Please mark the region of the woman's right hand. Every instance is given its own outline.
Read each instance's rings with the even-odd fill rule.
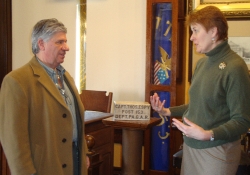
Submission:
[[[150,95],[150,100],[152,108],[157,112],[162,115],[166,116],[170,116],[170,110],[168,108],[164,108],[165,100],[164,100],[161,102],[159,97],[157,93],[154,93],[151,97]]]

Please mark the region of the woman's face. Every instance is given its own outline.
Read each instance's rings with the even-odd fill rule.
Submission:
[[[195,24],[191,24],[192,36],[191,34],[190,40],[193,41],[194,44],[196,48],[196,52],[201,53],[203,54],[208,52],[214,48],[215,46],[215,45],[212,40],[212,37],[213,39],[215,35],[214,32],[215,32],[214,28],[210,29],[207,33],[206,29],[200,24],[196,23]]]

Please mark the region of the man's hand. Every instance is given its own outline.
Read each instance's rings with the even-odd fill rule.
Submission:
[[[88,156],[86,156],[86,161],[87,167],[88,169],[90,165],[90,161]]]

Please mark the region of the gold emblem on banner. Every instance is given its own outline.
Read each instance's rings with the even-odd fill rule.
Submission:
[[[161,119],[161,123],[156,126],[161,126],[165,124],[166,121],[168,121],[168,118],[165,116],[163,116],[159,114],[159,115]],[[170,133],[169,132],[165,132],[165,135],[163,136],[161,136],[161,132],[159,130],[158,133],[159,138],[163,140],[163,139],[167,139],[169,137]]]
[[[159,63],[162,70],[165,71],[166,77],[167,78],[169,78],[169,75],[167,70],[171,70],[171,58],[169,58],[169,56],[167,52],[160,46],[159,45],[159,49],[161,54],[161,61],[163,62],[156,61]]]

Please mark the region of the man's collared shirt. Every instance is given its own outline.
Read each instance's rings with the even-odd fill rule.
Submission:
[[[46,71],[51,78],[55,85],[59,91],[68,107],[69,108],[73,118],[73,141],[76,141],[77,139],[77,129],[76,118],[76,114],[75,107],[74,98],[67,84],[65,83],[64,78],[65,69],[60,64],[57,68],[56,66],[56,70],[53,69],[44,64],[38,57],[37,59],[38,61]],[[62,87],[60,87],[58,79],[57,75],[58,76],[62,82]],[[58,75],[56,74],[58,73]],[[57,70],[57,73],[56,72]]]

